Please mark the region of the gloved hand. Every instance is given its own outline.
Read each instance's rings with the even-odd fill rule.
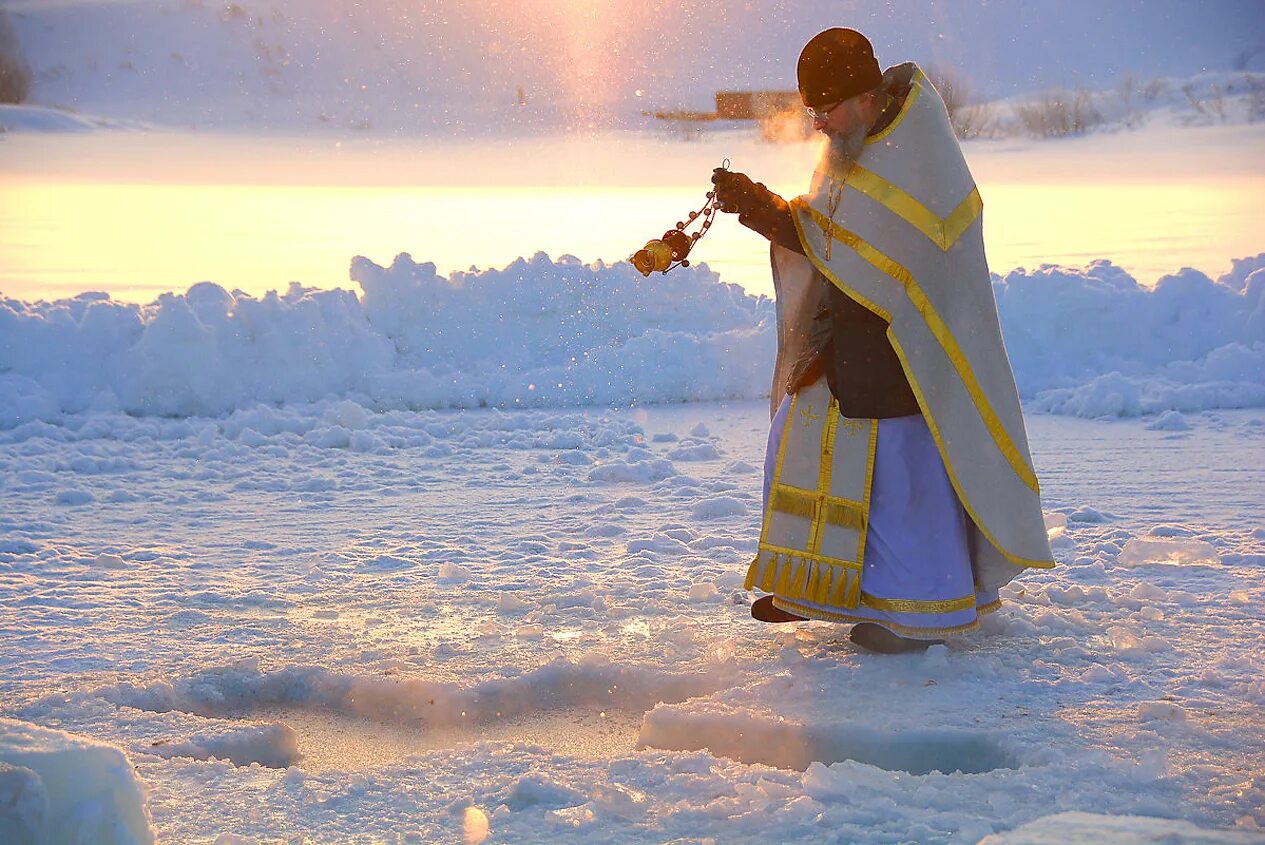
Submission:
[[[745,214],[758,213],[770,204],[773,194],[761,183],[755,183],[743,173],[729,171],[722,168],[716,168],[713,173],[712,180],[715,190],[718,209],[723,212]]]

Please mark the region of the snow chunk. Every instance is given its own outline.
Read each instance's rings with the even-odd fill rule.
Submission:
[[[1179,705],[1165,701],[1155,701],[1153,702],[1144,702],[1139,705],[1137,710],[1139,718],[1144,721],[1185,721],[1187,717],[1187,711]]]
[[[590,471],[589,480],[606,483],[639,483],[646,484],[661,481],[677,474],[674,464],[667,460],[659,459],[657,460],[631,462],[623,461],[613,461],[597,466]]]
[[[38,843],[100,843],[104,845],[145,845],[155,841],[141,785],[130,762],[119,748],[86,738],[12,719],[0,719],[0,828],[8,832],[31,831],[27,841]]]
[[[516,594],[509,592],[501,592],[497,600],[496,609],[498,613],[515,613],[530,609],[534,604],[520,598]]]
[[[1203,828],[1186,821],[1123,815],[1101,815],[1082,812],[1066,812],[1041,818],[1010,831],[985,837],[977,845],[1089,845],[1093,843],[1111,843],[1115,845],[1153,845],[1161,842],[1167,845],[1259,845],[1261,838],[1255,833]]]
[[[668,453],[668,457],[673,460],[690,461],[706,461],[721,458],[720,452],[714,444],[706,442],[688,442],[682,444]]]
[[[727,496],[719,496],[699,501],[694,504],[691,511],[694,518],[702,520],[712,520],[721,518],[746,515],[747,509],[746,505],[742,500]]]
[[[32,843],[45,840],[44,832],[48,823],[49,801],[40,777],[31,769],[0,762],[0,825],[19,843]]]
[[[1208,542],[1193,539],[1149,536],[1134,538],[1127,541],[1118,558],[1118,562],[1127,566],[1138,566],[1152,564],[1172,564],[1181,566],[1198,565],[1216,565],[1221,563],[1221,557]]]
[[[440,565],[438,576],[439,580],[443,582],[456,583],[467,581],[470,577],[471,573],[469,569],[460,565],[449,562],[445,562]]]
[[[127,564],[121,556],[114,554],[104,553],[96,556],[93,565],[99,568],[110,569],[122,569],[127,567]]]
[[[199,760],[221,759],[229,761],[238,766],[248,766],[254,763],[271,768],[284,768],[296,764],[301,759],[295,732],[288,724],[276,723],[264,725],[234,726],[224,730],[203,732],[176,743],[160,741],[143,750],[164,758],[187,757]]]
[[[92,503],[96,500],[92,493],[81,489],[68,489],[59,492],[55,498],[55,504],[65,506],[80,506]]]
[[[358,403],[348,400],[344,400],[335,404],[325,413],[324,418],[327,422],[353,431],[365,428],[369,417],[368,412]]]
[[[704,602],[713,600],[720,594],[714,582],[709,581],[692,583],[689,592],[689,600],[692,602]]]
[[[583,794],[540,773],[533,773],[524,776],[515,782],[505,799],[505,803],[511,810],[518,812],[530,807],[558,808],[578,805],[584,802]]]
[[[1184,417],[1180,412],[1173,410],[1169,410],[1162,413],[1158,418],[1151,422],[1146,427],[1150,430],[1173,431],[1188,431],[1191,427]]]
[[[1140,656],[1152,653],[1167,651],[1172,647],[1167,640],[1157,636],[1151,636],[1139,637],[1128,629],[1121,626],[1113,626],[1107,629],[1107,635],[1113,646],[1120,654],[1127,656]]]

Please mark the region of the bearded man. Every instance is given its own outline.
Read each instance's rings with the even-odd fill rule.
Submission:
[[[719,170],[712,176],[719,207],[771,241],[771,261],[778,308],[778,350],[772,394],[772,421],[765,467],[765,507],[758,552],[748,571],[745,587],[771,593],[752,604],[752,616],[771,623],[816,619],[854,624],[849,637],[865,649],[889,653],[917,650],[978,627],[979,616],[999,607],[998,589],[1025,568],[1053,566],[1018,396],[1002,337],[983,246],[980,198],[938,93],[915,63],[898,65],[881,72],[869,41],[856,31],[834,27],[810,39],[798,60],[798,87],[806,109],[827,142],[808,193],[789,202],[742,174]]]

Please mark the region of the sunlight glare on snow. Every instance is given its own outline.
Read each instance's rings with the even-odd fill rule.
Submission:
[[[463,820],[463,832],[465,845],[477,845],[482,842],[489,836],[490,830],[488,817],[480,808],[471,806],[466,808]]]
[[[1119,561],[1122,565],[1135,566],[1150,564],[1162,564],[1188,566],[1200,564],[1207,565],[1216,565],[1221,563],[1220,557],[1213,546],[1206,541],[1186,538],[1154,537],[1134,537],[1126,542],[1119,556]]]

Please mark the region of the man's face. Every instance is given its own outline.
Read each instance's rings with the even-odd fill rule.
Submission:
[[[832,138],[853,138],[858,131],[868,131],[869,127],[868,114],[869,94],[862,94],[840,102],[832,106],[823,107],[817,111],[827,113],[825,119],[815,118],[813,122],[814,129]]]
[[[845,178],[863,152],[868,131],[873,122],[873,118],[868,108],[870,96],[863,94],[841,102],[832,108],[828,106],[818,111],[827,113],[822,117],[814,117],[814,127],[825,135],[827,143],[823,151],[825,172],[832,174],[832,178]]]

